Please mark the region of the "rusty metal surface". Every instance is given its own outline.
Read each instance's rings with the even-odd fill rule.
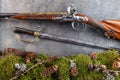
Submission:
[[[88,48],[74,45],[57,42],[46,40],[40,39],[37,43],[33,44],[30,44],[21,42],[17,39],[18,35],[17,35],[12,32],[14,27],[18,26],[18,27],[30,29],[37,30],[37,26],[41,26],[41,32],[52,34],[59,36],[61,36],[71,38],[85,42],[95,44],[100,46],[111,47],[115,47],[120,48],[120,41],[106,38],[95,30],[91,28],[87,27],[86,29],[78,31],[73,30],[70,24],[64,23],[60,23],[49,21],[45,21],[23,20],[19,20],[12,19],[8,20],[0,20],[0,50],[2,50],[9,47],[16,48],[29,51],[33,51],[37,53],[47,53],[48,55],[52,55],[56,54],[61,55],[66,55],[82,53],[88,54],[94,51],[103,51],[101,50]],[[106,1],[108,0],[0,0],[0,12],[11,13],[9,12],[13,13],[20,12],[18,13],[25,12],[59,12],[57,11],[65,12],[67,7],[70,5],[68,4],[75,4],[75,5],[77,8],[78,12],[80,12],[97,19],[99,20],[110,19],[120,19],[120,9],[119,7],[120,1],[112,0]],[[30,39],[34,37],[29,36],[25,36],[25,38],[29,38]]]

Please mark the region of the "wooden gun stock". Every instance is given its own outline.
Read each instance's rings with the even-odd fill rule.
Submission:
[[[120,40],[120,20],[103,20],[101,23],[106,31],[105,35],[109,37],[113,37],[112,38]]]

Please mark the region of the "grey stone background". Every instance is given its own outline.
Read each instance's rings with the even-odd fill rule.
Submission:
[[[15,26],[35,30],[37,30],[37,26],[41,26],[41,32],[42,32],[55,35],[60,36],[71,38],[73,38],[80,41],[90,43],[101,46],[108,47],[115,47],[120,48],[120,41],[106,38],[95,30],[91,28],[87,27],[86,29],[78,31],[76,31],[72,29],[70,24],[68,23],[59,23],[50,21],[46,21],[26,20],[17,20],[15,19],[3,20],[4,19],[0,20],[0,50],[2,50],[9,47],[21,49],[22,50],[33,51],[37,53],[47,53],[48,55],[52,55],[56,54],[61,55],[66,55],[82,53],[88,54],[94,51],[101,51],[103,50],[88,48],[75,45],[68,44],[52,41],[40,39],[37,43],[33,44],[24,43],[20,41],[17,39],[18,35],[13,33],[12,31]],[[0,12],[3,13],[13,13],[32,12],[57,12],[62,11],[60,12],[65,12],[67,7],[71,4],[74,4],[77,8],[78,12],[80,12],[87,15],[97,19],[99,20],[110,19],[120,19],[120,0],[0,0]],[[26,38],[32,39],[34,37],[25,35],[25,39]]]

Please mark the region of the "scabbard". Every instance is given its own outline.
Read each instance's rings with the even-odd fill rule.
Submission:
[[[37,34],[39,38],[44,39],[51,40],[59,42],[67,43],[75,45],[77,45],[85,47],[93,48],[97,49],[104,50],[116,49],[120,51],[120,49],[119,48],[111,47],[113,48],[109,47],[105,47],[93,44],[94,43],[86,43],[88,42],[85,43],[81,41],[73,39],[72,39],[65,37],[57,36],[44,33],[39,33],[38,32],[31,30],[26,29],[17,27],[15,27],[14,32],[17,33],[25,34],[37,36],[36,35],[37,32],[38,34]]]

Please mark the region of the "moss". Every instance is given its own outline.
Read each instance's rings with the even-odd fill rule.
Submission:
[[[15,63],[18,63],[23,61],[22,58],[15,56],[11,55],[7,55],[9,56],[6,56],[6,58],[0,60],[0,76],[2,79],[3,80],[8,80],[14,76],[15,69],[14,66]]]
[[[51,80],[51,77],[49,76],[45,77],[41,77],[40,74],[41,71],[45,69],[45,67],[42,63],[42,65],[36,67],[32,70],[30,71],[26,74],[20,77],[19,80]],[[32,65],[31,64],[31,66],[32,66]]]
[[[120,80],[120,75],[116,77],[115,80]]]
[[[39,56],[38,54],[36,58],[39,59],[44,60],[48,58],[49,56],[46,54],[39,54]]]
[[[119,57],[118,51],[114,50],[109,50],[103,53],[99,53],[98,55],[99,55],[97,59],[95,60],[101,63],[99,64],[104,64],[109,68],[107,69],[112,69],[111,66],[112,66],[112,62],[118,57]]]
[[[96,72],[90,71],[89,73],[88,71],[88,76],[92,78],[94,80],[104,80],[104,76],[102,72]]]
[[[97,72],[89,71],[88,68],[88,64],[90,63],[103,64],[107,65],[108,69],[112,69],[111,67],[112,63],[114,60],[116,58],[120,56],[117,51],[113,50],[108,50],[110,51],[107,51],[103,53],[98,53],[99,56],[98,57],[96,60],[91,60],[89,56],[84,54],[73,55],[68,57],[62,57],[55,61],[49,63],[45,63],[40,65],[36,67],[32,70],[22,76],[17,79],[18,80],[58,80],[59,77],[59,80],[104,80],[104,76],[103,76],[102,72]],[[8,80],[14,76],[15,69],[14,66],[15,63],[23,63],[24,60],[22,58],[11,55],[7,55],[9,56],[6,56],[6,58],[0,60],[0,72],[1,70],[0,77],[4,80]],[[48,67],[52,66],[53,65],[58,65],[59,68],[58,71],[53,74],[46,77],[41,77],[40,74],[42,71],[43,70],[47,68]],[[79,73],[76,77],[73,77],[70,73],[70,62],[69,62],[71,59],[75,61],[77,65]],[[48,58],[49,56],[45,54],[40,54],[35,58],[39,59],[44,60]],[[30,62],[32,63],[27,64],[27,69],[29,68],[35,64],[35,61]],[[120,80],[120,76],[118,76],[117,75],[116,80]]]
[[[103,78],[103,74],[101,72],[97,72],[97,73],[92,71],[88,71],[88,65],[89,63],[93,63],[93,61],[92,61],[88,55],[83,54],[79,54],[76,56],[72,55],[74,56],[70,56],[70,59],[76,60],[74,61],[78,64],[77,65],[79,72],[78,76],[75,77],[71,76],[71,79],[74,80],[105,80]],[[94,62],[99,63],[101,62],[99,61],[94,61]]]
[[[73,80],[79,80],[83,78],[88,75],[88,64],[91,63],[90,57],[87,55],[81,54],[76,55],[78,56],[72,56],[71,59],[73,59],[76,63],[78,68],[79,74],[78,72],[78,76],[74,77],[70,77],[73,78]]]
[[[40,65],[34,68],[26,74],[20,77],[19,80],[51,80],[51,76],[43,77],[40,76],[40,74],[42,71],[42,70],[46,69],[45,65],[43,64]],[[44,60],[48,58],[48,55],[44,54],[40,54],[35,58],[39,59]],[[27,64],[27,67],[29,68],[35,64],[36,63],[31,63]]]
[[[57,79],[59,76],[60,80],[70,80],[69,71],[70,68],[69,63],[69,58],[65,57],[61,57],[58,61],[57,59],[54,64],[58,65],[59,66],[59,70],[58,71],[57,70],[58,74],[57,78],[54,79],[58,80]]]

